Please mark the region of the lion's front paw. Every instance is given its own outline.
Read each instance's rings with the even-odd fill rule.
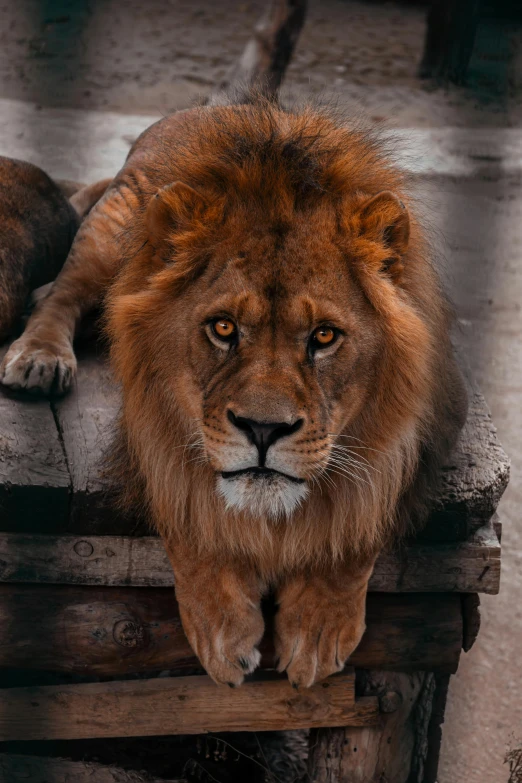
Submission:
[[[76,371],[77,363],[71,346],[66,340],[54,343],[23,335],[11,345],[0,367],[0,382],[8,387],[46,394],[61,394],[67,391],[70,386]]]
[[[286,671],[292,687],[308,687],[334,673],[342,670],[347,659],[359,644],[365,629],[364,616],[365,611],[359,595],[339,594],[316,588],[314,584],[307,586],[303,582],[284,592],[280,598],[280,607],[276,617],[275,636],[276,653],[279,659],[278,672]]]
[[[252,673],[259,664],[261,656],[257,646],[261,640],[264,630],[264,621],[259,607],[248,604],[242,605],[230,605],[226,611],[213,603],[208,605],[203,601],[196,605],[188,606],[180,603],[180,613],[184,629],[190,643],[208,674],[215,682],[235,687],[242,683],[246,674]]]

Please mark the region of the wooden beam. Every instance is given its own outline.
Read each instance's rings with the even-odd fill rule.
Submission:
[[[427,751],[424,761],[424,776],[421,783],[437,783],[438,775],[438,766],[442,741],[442,727],[444,720],[450,677],[450,675],[436,674],[434,678],[434,690],[431,702],[431,715],[426,738],[425,747]]]
[[[501,547],[493,526],[489,524],[475,531],[466,542],[451,544],[414,544],[403,547],[395,552],[382,554],[377,561],[370,583],[370,591],[395,592],[471,592],[497,594],[500,586],[501,554]]]
[[[0,581],[11,582],[121,586],[172,586],[174,582],[172,570],[161,540],[157,537],[65,536],[14,534],[0,533]],[[376,564],[370,583],[370,590],[376,592],[478,592],[494,594],[498,592],[500,575],[500,546],[493,527],[489,525],[476,532],[468,541],[461,543],[430,545],[415,544],[404,546],[398,551],[381,555]]]
[[[467,419],[451,456],[441,471],[438,497],[425,529],[421,534],[422,539],[431,542],[457,540],[464,540],[481,527],[488,525],[509,482],[510,462],[499,441],[489,408],[479,388],[469,365],[466,353],[456,339],[454,347],[458,363],[463,374],[468,398],[468,412]]]
[[[0,627],[10,629],[0,637],[0,667],[38,670],[94,676],[117,676],[166,670],[197,670],[200,666],[183,632],[177,604],[172,589],[158,588],[104,588],[15,585],[0,585]],[[456,672],[463,641],[463,624],[460,595],[370,594],[367,601],[366,633],[349,661],[354,667],[405,671],[422,670]],[[271,640],[265,639],[262,646],[264,667],[273,667]]]
[[[70,492],[70,480],[64,452],[49,402],[41,399],[22,399],[0,386],[0,526],[1,530],[34,531],[44,531],[50,528],[58,532],[67,530]],[[0,362],[8,348],[4,347],[0,352]]]
[[[488,522],[494,513],[509,481],[510,462],[500,443],[487,405],[473,378],[464,367],[469,401],[468,417],[452,455],[441,471],[438,499],[422,536],[426,540],[432,542],[464,539]]]
[[[301,692],[294,691],[286,679],[252,680],[235,689],[216,685],[206,676],[197,676],[130,681],[5,689],[0,692],[0,741],[27,740],[75,739],[124,736],[156,736],[231,731],[254,731],[300,729],[333,725],[370,726],[378,720],[378,702],[373,696],[355,700],[355,677],[352,670]]]
[[[95,533],[105,528],[118,534],[135,533],[135,523],[116,513],[107,496],[107,486],[102,476],[104,456],[112,437],[120,403],[118,388],[112,381],[109,366],[90,350],[80,346],[78,350],[78,372],[73,391],[69,394],[53,402],[56,421],[70,471],[72,488],[69,517],[69,529]]]
[[[0,753],[0,783],[56,783],[110,783],[187,783],[183,780],[159,780],[141,772],[127,771],[114,766],[106,766],[101,764],[75,761],[59,758],[43,757]]]
[[[311,731],[308,775],[307,779],[312,783],[373,783],[378,780],[390,783],[404,783],[423,780],[423,767],[427,749],[426,738],[431,711],[431,702],[433,695],[433,676],[427,673],[415,673],[410,675],[401,673],[391,675],[380,672],[366,672],[364,691],[378,694],[383,718],[377,726],[354,728],[324,728]]]

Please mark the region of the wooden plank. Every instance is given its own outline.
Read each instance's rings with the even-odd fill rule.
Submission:
[[[468,418],[451,457],[442,470],[438,499],[433,512],[423,533],[423,538],[430,541],[461,540],[488,522],[495,511],[509,481],[510,462],[501,445],[487,404],[470,375],[466,375],[469,399],[469,409]]]
[[[141,772],[127,771],[114,766],[107,766],[96,763],[73,761],[65,759],[0,753],[0,783],[73,783],[129,783],[187,783],[182,780],[159,780]]]
[[[73,388],[69,394],[53,403],[57,422],[70,471],[73,490],[70,508],[69,530],[92,534],[105,529],[117,534],[131,533],[135,524],[115,511],[107,497],[107,483],[103,478],[105,453],[109,447],[120,405],[120,398],[117,386],[113,382],[108,364],[95,354],[92,347],[78,349],[78,374]]]
[[[432,700],[430,721],[426,738],[427,752],[424,762],[424,775],[422,779],[422,783],[437,783],[437,778],[438,766],[442,741],[442,728],[444,720],[450,677],[449,675],[441,675],[437,674],[435,677],[435,687]]]
[[[404,783],[422,780],[422,768],[427,749],[425,740],[431,712],[431,702],[433,694],[433,677],[430,673],[394,674],[370,671],[364,673],[361,684],[365,692],[378,694],[383,715],[380,723],[376,726],[355,728],[328,728],[311,731],[309,742],[308,774],[307,779],[311,783],[371,783],[378,781],[389,783]]]
[[[474,532],[467,541],[450,544],[415,544],[404,546],[397,552],[383,553],[378,559],[370,583],[370,590],[389,592],[474,592],[498,594],[500,585],[501,557],[501,546],[491,523]]]
[[[0,533],[0,581],[9,582],[127,586],[172,586],[174,581],[172,570],[161,539],[155,537],[71,536],[46,536]],[[370,590],[376,592],[478,592],[496,594],[499,588],[500,572],[500,546],[493,527],[489,525],[480,529],[468,541],[449,544],[412,544],[394,552],[384,553],[378,559],[370,583]]]
[[[42,532],[49,528],[58,532],[67,529],[68,511],[70,496],[70,480],[64,452],[49,401],[35,399],[23,400],[0,386],[0,526],[2,530]],[[5,346],[0,352],[0,362],[5,352]]]
[[[0,585],[0,627],[10,629],[0,637],[0,667],[78,674],[89,676],[121,676],[133,673],[148,673],[170,670],[182,671],[201,668],[183,632],[177,604],[171,588],[109,588],[15,585]],[[351,666],[383,670],[410,671],[419,670],[453,672],[457,669],[463,641],[463,625],[460,595],[386,594],[368,595],[366,619],[367,629],[359,646],[350,659]],[[273,649],[269,638],[262,643],[264,669],[273,667]]]
[[[458,667],[463,637],[463,624],[461,608],[459,604],[460,594],[400,594],[370,593],[367,598],[366,631],[358,647],[350,658],[350,665],[367,669],[408,672],[421,670],[454,673]]]
[[[286,678],[252,680],[235,689],[216,685],[206,675],[131,681],[4,689],[0,693],[0,741],[27,740],[75,739],[99,737],[155,736],[230,731],[260,731],[332,726],[372,726],[378,719],[378,699],[371,697],[355,700],[355,677],[352,670],[300,692],[294,691]]]

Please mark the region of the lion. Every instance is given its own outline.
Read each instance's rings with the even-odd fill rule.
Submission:
[[[38,167],[27,162],[0,156],[0,218],[2,222],[2,231],[0,241],[0,344],[13,331],[24,309],[30,292],[53,281],[64,264],[81,221],[109,184],[108,180],[84,188],[73,195],[71,201],[67,199],[63,188]]]
[[[111,362],[122,389],[122,410],[114,456],[131,508],[144,508],[164,540],[174,572],[176,596],[185,633],[206,671],[216,682],[238,686],[260,663],[259,645],[264,629],[261,599],[274,592],[278,608],[275,620],[277,667],[295,687],[308,687],[341,669],[364,635],[366,590],[377,556],[395,537],[423,523],[441,463],[454,443],[466,416],[466,398],[450,340],[451,316],[408,185],[376,135],[317,107],[287,108],[258,96],[244,102],[191,108],[157,122],[138,138],[118,175],[82,225],[60,276],[4,359],[0,378],[8,387],[65,393],[76,369],[72,340],[81,316],[103,298]]]

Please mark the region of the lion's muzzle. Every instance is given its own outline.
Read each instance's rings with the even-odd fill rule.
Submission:
[[[289,439],[303,427],[304,418],[297,418],[292,422],[259,420],[237,415],[229,408],[226,415],[228,420],[247,448],[250,456],[235,468],[221,470],[217,482],[218,491],[223,497],[228,508],[248,511],[253,514],[273,518],[285,517],[291,514],[308,494],[307,482],[277,459],[276,452],[273,447],[284,439]]]
[[[236,428],[245,433],[249,441],[256,447],[259,457],[258,467],[265,467],[268,449],[281,438],[290,436],[297,432],[302,426],[305,421],[301,418],[297,419],[294,423],[290,424],[283,422],[256,421],[256,420],[235,415],[233,411],[229,409],[227,412],[227,418]]]

